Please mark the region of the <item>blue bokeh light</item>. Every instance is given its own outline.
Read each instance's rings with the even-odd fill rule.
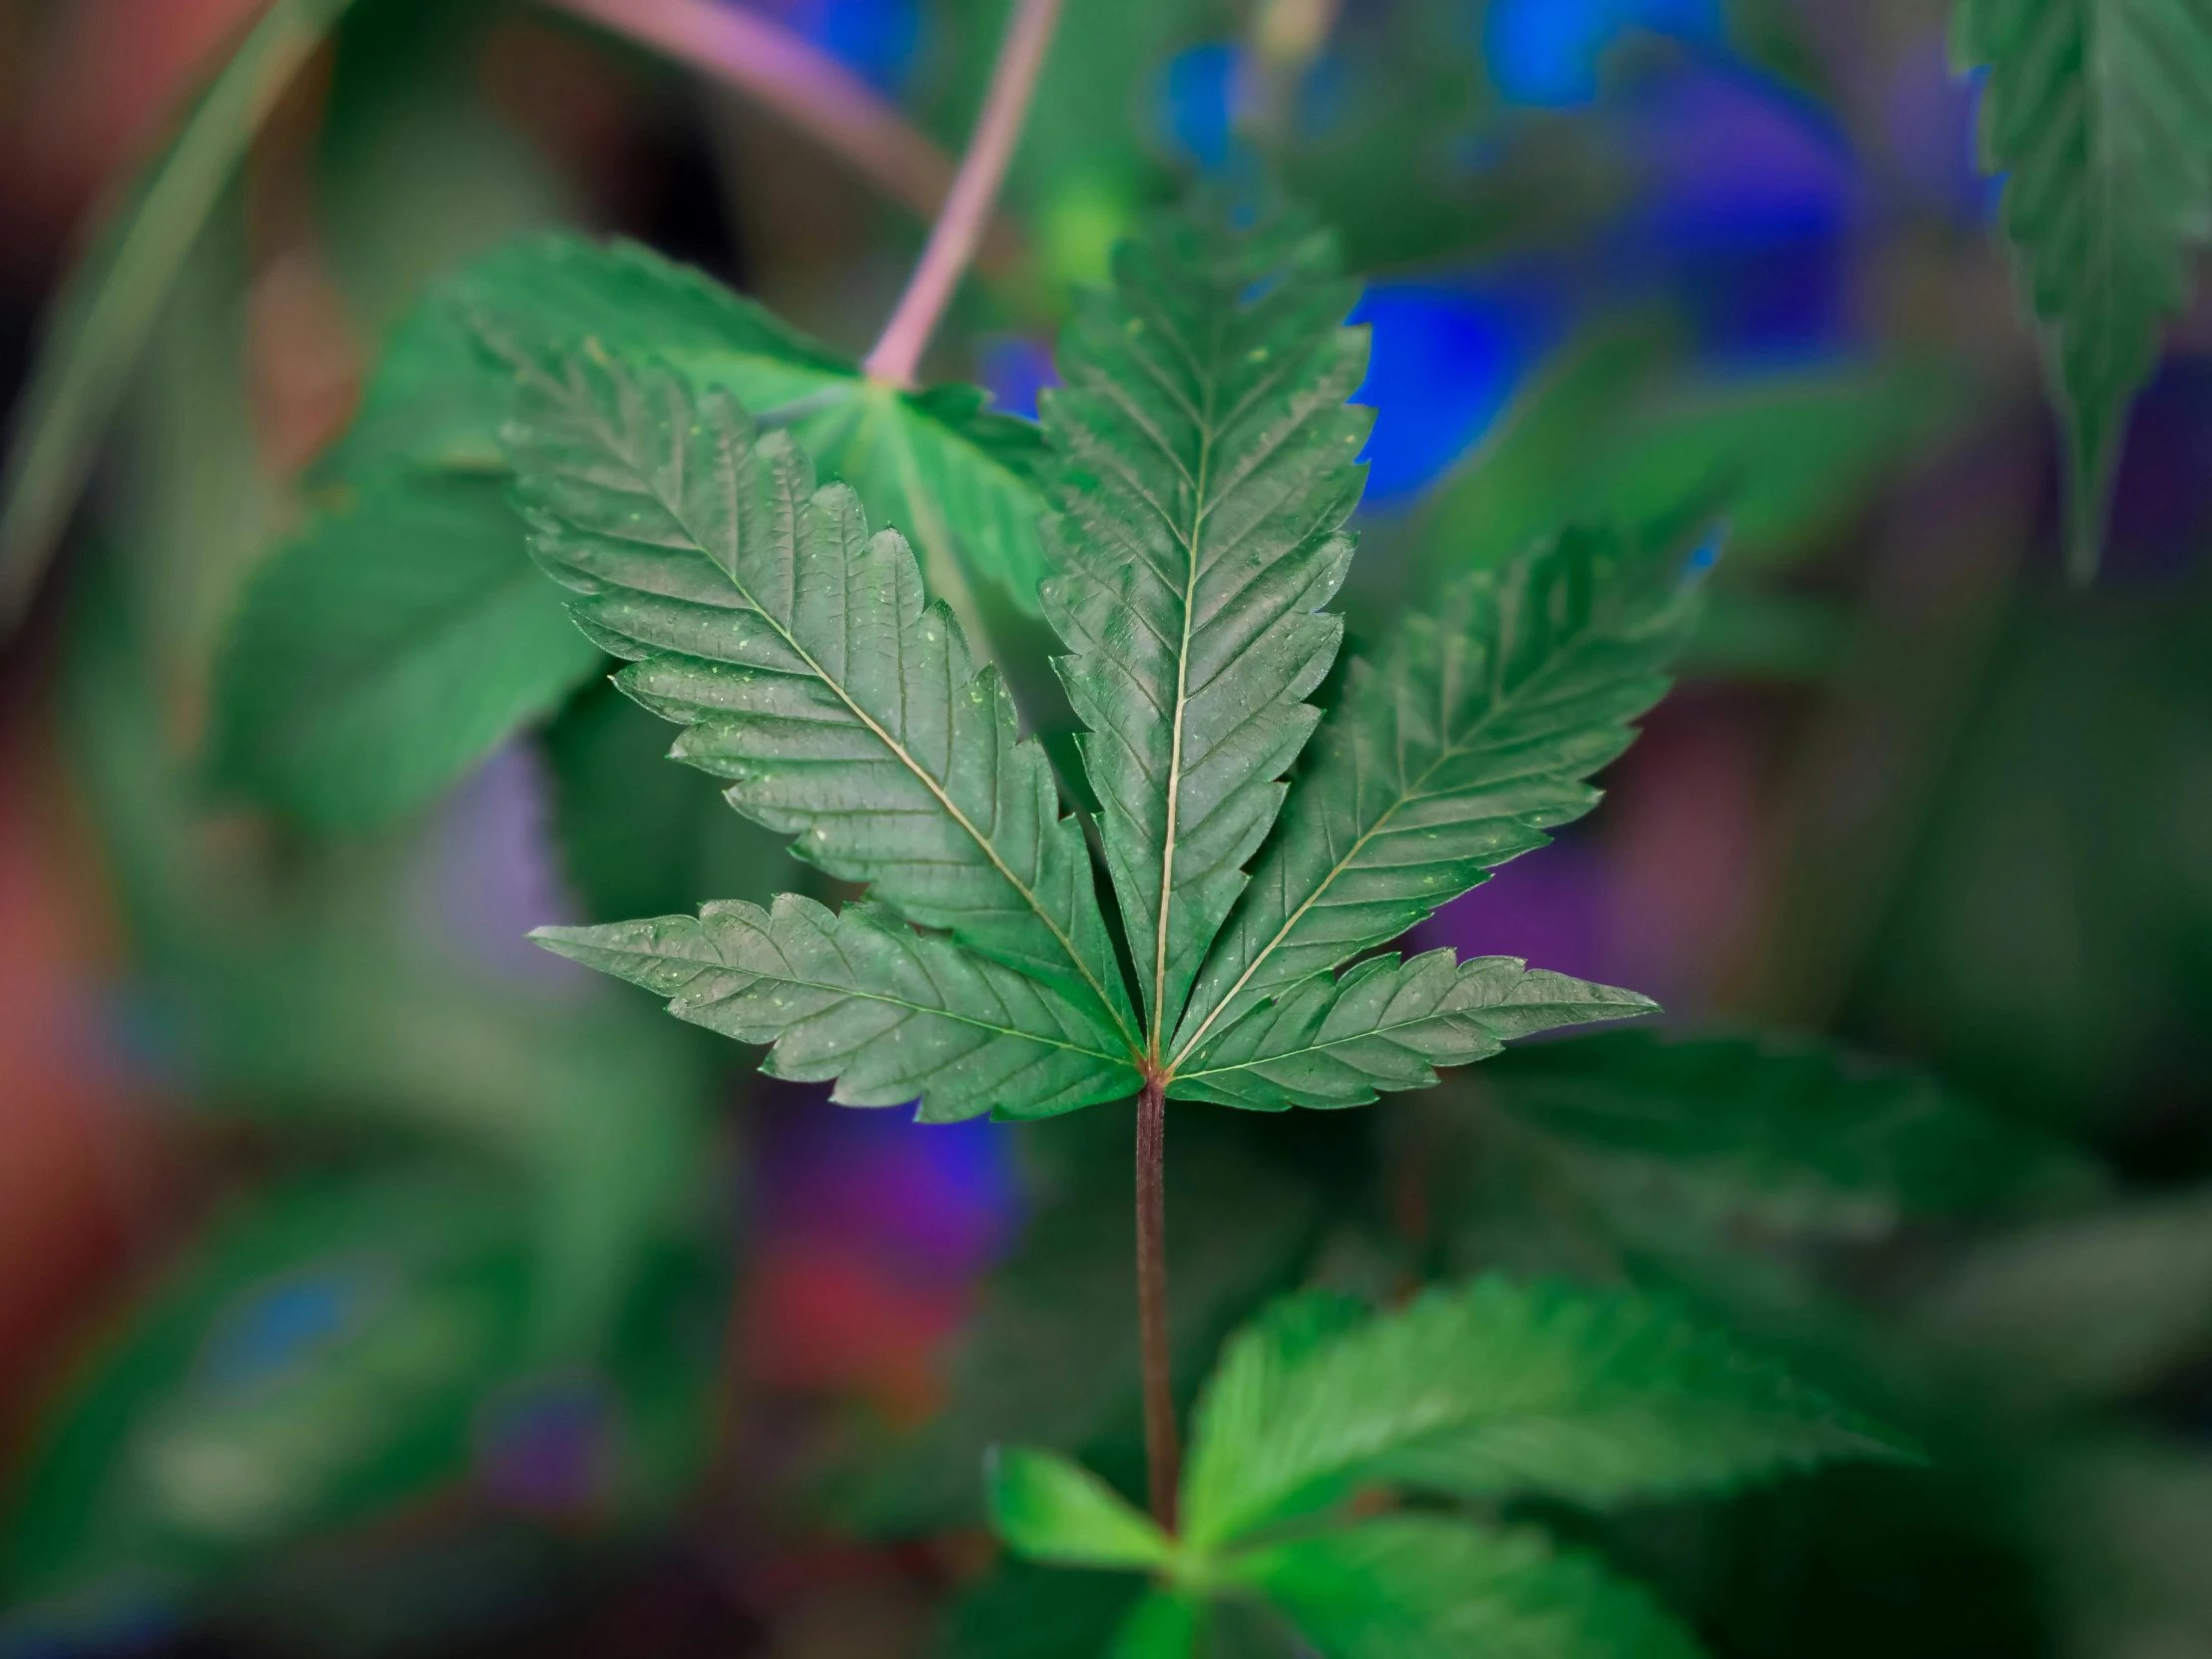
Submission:
[[[1605,50],[1627,30],[1639,28],[1703,44],[1718,45],[1726,38],[1720,0],[1492,0],[1484,15],[1483,48],[1492,83],[1507,102],[1540,107],[1570,107],[1591,103],[1597,96],[1599,62]]]
[[[1154,141],[1164,150],[1210,174],[1223,170],[1232,155],[1238,79],[1241,72],[1242,48],[1219,42],[1193,46],[1169,60],[1156,77],[1150,102]]]
[[[1375,429],[1364,454],[1371,467],[1366,504],[1387,508],[1424,488],[1473,444],[1505,405],[1524,371],[1560,333],[1558,308],[1531,293],[1504,286],[1474,288],[1408,282],[1376,284],[1368,289],[1351,319],[1372,328],[1370,373],[1354,400],[1378,410]]]

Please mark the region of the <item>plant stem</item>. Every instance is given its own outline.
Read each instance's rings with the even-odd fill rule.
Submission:
[[[1180,1457],[1172,1387],[1165,1239],[1164,1152],[1165,1109],[1164,1084],[1149,1080],[1140,1094],[1136,1136],[1136,1243],[1143,1399],[1150,1508],[1163,1529],[1174,1530]]]
[[[715,0],[547,0],[548,4],[638,42],[722,82],[816,140],[892,199],[927,221],[944,208],[954,180],[954,167],[944,152],[871,88],[832,57],[766,15]],[[1011,254],[1012,238],[994,225],[993,248],[1003,256]]]
[[[943,207],[909,282],[864,367],[871,379],[898,387],[911,386],[919,357],[974,253],[1025,120],[1062,0],[1019,0],[1000,48],[978,123]]]

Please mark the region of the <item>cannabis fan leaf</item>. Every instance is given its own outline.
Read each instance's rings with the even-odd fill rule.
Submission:
[[[2205,0],[1958,0],[1953,19],[1953,56],[1961,64],[1990,70],[1981,113],[1982,149],[1990,171],[2006,173],[2001,214],[2034,314],[2046,330],[2051,366],[2066,416],[2074,476],[2071,560],[2077,575],[2092,574],[2130,400],[2156,363],[2161,325],[2185,301],[2191,249],[2212,232],[2212,146],[2204,116],[2212,74],[2212,5]]]
[[[1545,1492],[1599,1508],[1648,1495],[1722,1490],[1836,1458],[1914,1459],[1906,1442],[1668,1305],[1629,1293],[1486,1278],[1380,1316],[1352,1298],[1311,1292],[1280,1302],[1229,1346],[1200,1404],[1183,1485],[1181,1531],[1171,1539],[1080,1467],[1043,1450],[1002,1448],[991,1458],[992,1520],[1011,1551],[1039,1564],[1157,1573],[1170,1586],[1131,1614],[1122,1639],[1163,1655],[1193,1652],[1191,1632],[1209,1599],[1256,1591],[1326,1656],[1501,1651],[1537,1655],[1696,1655],[1697,1645],[1654,1601],[1595,1561],[1556,1550],[1536,1531],[1487,1527],[1443,1513],[1357,1519],[1352,1494],[1382,1485],[1470,1498]],[[1180,1621],[1160,1609],[1162,1598],[1184,1604]]]
[[[1046,434],[1063,465],[1044,542],[1063,561],[1042,602],[1073,654],[1061,663],[1100,811],[1099,843],[1127,942],[1127,979],[1085,843],[993,666],[976,667],[956,616],[924,598],[921,569],[902,535],[870,528],[850,487],[823,484],[791,431],[761,432],[734,396],[640,350],[538,337],[517,317],[484,321],[486,348],[513,378],[505,450],[537,562],[566,587],[583,633],[627,664],[616,684],[682,730],[672,757],[729,781],[728,802],[870,899],[838,916],[798,898],[615,926],[541,931],[548,946],[660,992],[679,1016],[775,1049],[780,1073],[837,1083],[836,1099],[859,1105],[919,1100],[924,1118],[1041,1115],[1153,1088],[1255,1109],[1363,1104],[1545,1028],[1648,1012],[1645,998],[1497,959],[1376,956],[1332,977],[1596,799],[1583,780],[1629,741],[1628,721],[1656,698],[1690,605],[1673,551],[1629,550],[1605,535],[1569,535],[1455,595],[1380,671],[1358,670],[1344,727],[1277,829],[1287,772],[1321,717],[1305,700],[1333,665],[1343,625],[1325,609],[1347,570],[1367,414],[1348,405],[1366,361],[1328,241],[1295,218],[1241,233],[1196,213],[1167,218],[1120,254],[1113,289],[1085,300],[1061,351],[1068,387],[1047,400]],[[1165,1041],[1204,961],[1208,976],[1180,1048]],[[1256,853],[1265,876],[1225,933]]]

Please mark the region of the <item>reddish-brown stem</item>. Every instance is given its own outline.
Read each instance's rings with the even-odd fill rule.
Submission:
[[[1136,1136],[1136,1249],[1144,1419],[1150,1505],[1154,1517],[1170,1532],[1175,1528],[1180,1452],[1172,1387],[1165,1237],[1164,1154],[1165,1104],[1163,1084],[1148,1081],[1140,1095]]]
[[[912,384],[922,351],[977,247],[1023,125],[1062,0],[1018,0],[994,66],[980,116],[949,193],[909,282],[864,367],[871,379],[902,388]]]

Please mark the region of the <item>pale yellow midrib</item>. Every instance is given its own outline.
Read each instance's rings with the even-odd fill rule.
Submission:
[[[1178,660],[1178,679],[1172,729],[1160,894],[1156,922],[1155,974],[1148,1048],[1149,1061],[1157,1068],[1167,1015],[1164,1006],[1170,911],[1178,830],[1180,779],[1184,731],[1188,701],[1188,665],[1206,512],[1206,491],[1210,470],[1215,382],[1209,374],[1200,429],[1200,455],[1193,484],[1194,510],[1191,534],[1187,544],[1188,568]],[[1218,358],[1220,324],[1216,323],[1217,337],[1209,361]]]

